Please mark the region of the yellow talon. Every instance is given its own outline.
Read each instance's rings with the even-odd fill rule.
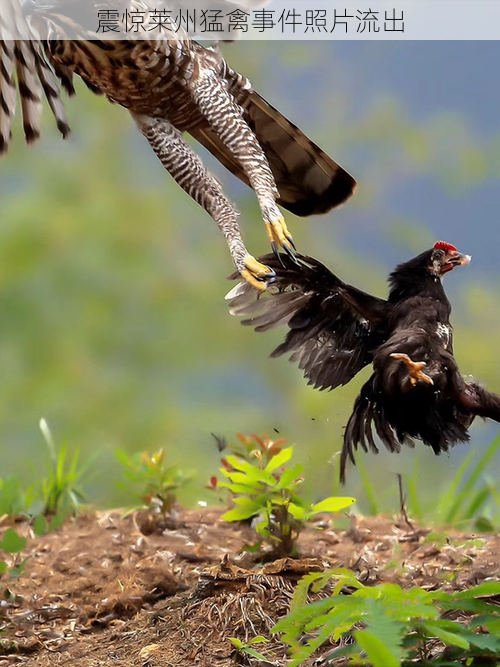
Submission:
[[[244,261],[246,268],[240,272],[242,278],[254,288],[259,291],[264,292],[267,288],[267,281],[275,276],[275,272],[269,267],[259,262],[252,256],[247,256]]]
[[[271,245],[275,244],[280,248],[291,244],[293,247],[293,240],[283,216],[280,217],[280,218],[271,222],[266,224],[267,234]]]
[[[258,291],[262,292],[266,291],[267,287],[265,282],[261,280],[255,278],[253,274],[249,271],[245,269],[240,272],[241,277],[252,287]]]
[[[397,360],[403,361],[407,367],[410,381],[412,386],[416,386],[420,381],[431,385],[435,385],[433,379],[421,370],[426,366],[426,362],[414,362],[407,354],[401,353],[393,353],[389,356]]]

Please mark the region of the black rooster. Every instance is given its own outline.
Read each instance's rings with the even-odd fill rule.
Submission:
[[[310,257],[299,256],[297,264],[285,256],[278,258],[268,255],[260,260],[276,270],[277,278],[267,295],[259,296],[249,285],[239,284],[227,296],[232,314],[247,316],[243,323],[261,332],[286,323],[289,329],[284,342],[273,351],[272,358],[291,351],[291,361],[297,362],[310,384],[321,389],[333,389],[348,382],[366,365],[373,363],[373,373],[361,390],[346,428],[341,456],[341,481],[345,481],[345,471],[348,458],[355,464],[354,451],[359,447],[378,453],[374,432],[391,452],[398,452],[403,444],[413,445],[413,439],[421,440],[438,454],[459,442],[469,441],[468,429],[476,416],[500,421],[500,397],[463,378],[453,355],[452,328],[449,320],[451,308],[442,285],[442,277],[456,266],[468,264],[471,258],[458,252],[453,245],[440,241],[432,248],[396,268],[389,276],[390,293],[387,300],[377,298],[343,282],[318,261]]]

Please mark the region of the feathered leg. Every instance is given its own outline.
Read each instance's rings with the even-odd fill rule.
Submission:
[[[256,289],[262,291],[266,289],[266,281],[273,278],[275,274],[273,270],[259,262],[249,254],[244,244],[238,223],[239,213],[225,196],[220,185],[204,165],[201,159],[184,140],[179,130],[166,120],[139,114],[132,114],[140,130],[147,139],[156,155],[181,188],[208,212],[215,221],[225,237],[235,266],[245,280]]]
[[[212,72],[206,71],[190,83],[192,96],[199,109],[221,141],[236,158],[245,172],[257,197],[272,249],[276,254],[281,247],[293,258],[294,242],[276,202],[279,195],[272,171],[263,150],[254,134],[243,118],[243,111],[220,80]]]

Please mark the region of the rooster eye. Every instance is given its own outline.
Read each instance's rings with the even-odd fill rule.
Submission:
[[[444,257],[444,252],[441,250],[437,250],[434,254],[434,259],[437,260],[442,260]]]

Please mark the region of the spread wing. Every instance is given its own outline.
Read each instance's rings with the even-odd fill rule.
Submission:
[[[37,139],[40,133],[42,101],[45,96],[55,117],[59,131],[65,137],[69,131],[56,77],[46,60],[41,42],[36,40],[23,14],[19,0],[2,0],[0,19],[0,155],[7,150],[11,139],[12,122],[16,112],[18,92],[26,141],[31,142]],[[22,39],[11,39],[13,35],[22,37]],[[63,85],[67,86],[63,80]]]
[[[372,361],[372,351],[385,340],[387,315],[391,306],[385,300],[377,298],[343,282],[318,261],[310,257],[298,256],[298,265],[286,256],[281,256],[281,261],[271,254],[259,259],[276,271],[276,280],[265,294],[259,295],[248,285],[240,284],[227,295],[231,314],[248,318],[241,323],[254,327],[259,333],[283,325],[288,325],[288,332],[283,343],[278,346],[270,356],[275,357],[291,352],[290,360],[298,363],[309,383],[321,389],[331,389],[347,383],[365,366]]]
[[[355,191],[356,183],[353,177],[323,151],[296,126],[252,89],[237,92],[237,99],[243,110],[243,117],[256,136],[265,154],[274,177],[280,196],[277,201],[282,206],[296,215],[303,217],[324,213],[346,201]],[[248,178],[238,161],[208,124],[201,124],[189,131],[229,170],[249,186]]]
[[[474,417],[478,416],[484,419],[488,418],[500,422],[500,396],[488,391],[476,382],[467,381],[459,395],[459,403],[463,414],[467,415],[470,424],[473,421]]]
[[[47,23],[42,30],[43,36],[40,40],[33,30],[23,11],[29,16],[38,7],[36,2],[24,3],[20,0],[0,0],[0,156],[7,151],[11,140],[12,124],[19,98],[26,141],[30,143],[36,140],[40,134],[42,108],[43,98],[47,100],[62,136],[66,137],[69,133],[64,107],[60,97],[60,84],[70,95],[74,92],[71,71],[55,62],[45,50],[47,35],[51,32]],[[208,9],[213,10],[215,6],[220,7],[223,15],[238,6],[248,11],[265,5],[271,0],[217,0],[215,5],[207,0],[191,0],[170,0],[166,2],[159,1],[155,3],[141,2],[141,8],[170,8],[174,17],[176,10]],[[78,9],[86,3],[60,3],[62,14],[74,19],[79,14]],[[99,7],[98,3],[92,3],[86,10]],[[69,29],[72,21],[67,21],[65,26]],[[87,84],[95,92],[101,92],[91,85]],[[127,8],[124,3],[117,3],[119,7]],[[75,25],[74,30],[77,35],[79,30]],[[43,2],[38,4],[43,10]],[[110,3],[112,8],[117,4]],[[97,15],[94,10],[94,20]]]

